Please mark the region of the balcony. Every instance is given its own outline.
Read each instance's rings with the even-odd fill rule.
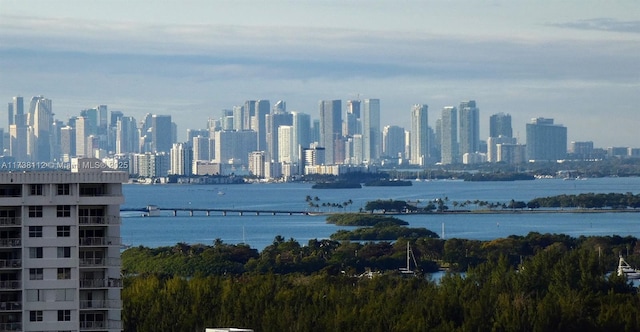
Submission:
[[[112,288],[110,287],[119,288],[123,287],[122,279],[108,278],[110,279],[80,279],[80,288]]]
[[[22,261],[19,259],[2,259],[4,260],[0,260],[0,269],[6,269],[21,268],[22,264],[21,265]]]
[[[79,264],[80,267],[119,267],[121,264],[121,260],[118,258],[81,258]]]
[[[101,309],[122,309],[122,301],[118,300],[80,300],[80,309],[86,309],[90,310]]]
[[[80,321],[80,330],[85,331],[95,330],[112,329],[122,329],[122,322],[113,320],[103,320],[101,321]]]
[[[80,237],[79,240],[79,245],[82,246],[108,246],[115,245],[119,246],[121,243],[121,238],[119,237]]]
[[[82,225],[116,225],[121,223],[121,221],[120,217],[110,216],[80,216],[79,219],[79,224]]]
[[[0,302],[0,310],[3,311],[20,311],[22,310],[22,306],[21,302],[15,301],[11,301],[13,302]]]
[[[21,282],[18,280],[6,280],[4,281],[0,281],[0,290],[17,290],[21,289]]]
[[[19,217],[0,217],[0,226],[20,226],[21,224],[21,218]]]
[[[21,323],[15,322],[13,323],[0,323],[0,332],[9,331],[22,331],[22,327]]]
[[[21,247],[21,238],[7,238],[5,239],[0,239],[0,247],[4,248],[8,248]]]

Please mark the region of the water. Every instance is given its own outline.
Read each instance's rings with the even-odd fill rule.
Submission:
[[[125,200],[122,208],[140,208],[150,205],[181,208],[213,208],[314,211],[305,200],[307,196],[319,198],[318,204],[354,202],[345,208],[321,208],[322,211],[343,212],[356,212],[369,201],[377,199],[395,199],[425,202],[437,198],[447,198],[449,207],[453,209],[453,201],[479,200],[493,202],[507,203],[513,199],[517,201],[528,201],[536,197],[564,194],[626,192],[637,194],[640,187],[640,178],[603,178],[571,181],[552,179],[511,182],[479,182],[445,181],[414,182],[413,187],[364,187],[360,189],[335,189],[313,190],[310,184],[297,183],[279,184],[221,185],[123,185]],[[259,250],[272,243],[277,234],[287,239],[292,238],[305,245],[310,239],[327,238],[339,229],[349,229],[325,223],[325,216],[279,215],[243,215],[214,213],[210,216],[196,212],[192,218],[185,211],[174,217],[167,213],[157,217],[141,217],[140,213],[123,212],[122,235],[124,243],[136,246],[141,245],[150,247],[171,246],[179,242],[211,244],[217,237],[230,244],[245,243]],[[564,214],[525,214],[435,215],[404,215],[399,217],[408,222],[410,227],[425,227],[441,235],[443,226],[445,238],[462,238],[488,240],[513,235],[525,235],[532,231],[543,233],[562,233],[576,237],[582,235],[615,235],[640,237],[640,213]]]

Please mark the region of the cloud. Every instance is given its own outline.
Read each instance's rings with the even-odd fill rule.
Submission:
[[[611,18],[594,18],[590,19],[586,19],[571,22],[567,22],[555,24],[550,24],[553,26],[564,28],[584,30],[591,30],[612,32],[633,33],[640,33],[640,21],[623,21]]]

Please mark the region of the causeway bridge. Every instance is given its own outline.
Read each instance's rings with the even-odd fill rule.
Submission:
[[[258,216],[263,215],[311,215],[315,213],[308,211],[276,210],[247,209],[225,208],[198,208],[186,207],[188,208],[180,207],[159,207],[154,205],[150,205],[142,208],[121,208],[120,212],[141,212],[143,216],[147,216],[152,217],[157,216],[161,216],[163,211],[169,212],[174,216],[178,216],[179,212],[186,213],[190,216],[194,216],[197,213],[209,216],[213,213],[225,216],[229,214],[236,214],[240,216],[249,215],[254,215]]]

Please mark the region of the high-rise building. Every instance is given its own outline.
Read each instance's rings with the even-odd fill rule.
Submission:
[[[139,137],[135,118],[128,116],[123,116],[117,120],[116,125],[116,154],[122,154],[139,152]]]
[[[325,163],[329,165],[337,163],[336,142],[339,142],[341,137],[341,126],[342,122],[341,117],[341,100],[324,100],[319,102],[320,124],[319,122],[320,130],[320,140],[319,142],[320,146],[325,148]]]
[[[454,164],[460,162],[460,157],[458,152],[457,133],[457,108],[452,106],[443,107],[441,118],[441,164]]]
[[[365,99],[363,105],[361,116],[362,127],[363,161],[370,164],[379,160],[382,149],[381,131],[380,124],[380,99]]]
[[[172,148],[170,151],[171,165],[170,174],[182,176],[188,176],[192,174],[193,156],[193,151],[190,146],[190,144],[182,143],[174,143]]]
[[[255,119],[254,117],[255,125],[251,128],[256,132],[258,137],[256,150],[261,151],[268,151],[267,145],[267,141],[266,116],[270,113],[271,109],[269,100],[258,100],[255,105]]]
[[[468,101],[464,101],[460,103],[459,112],[459,149],[458,153],[462,155],[466,153],[474,153],[480,151],[479,114],[479,110],[476,106],[476,102],[473,100]]]
[[[22,331],[122,331],[121,317],[122,303],[121,297],[122,281],[120,262],[120,206],[124,201],[121,184],[127,181],[127,174],[123,172],[103,172],[103,167],[94,167],[97,160],[80,160],[72,166],[72,172],[63,171],[31,172],[0,172],[0,209],[2,216],[0,223],[0,232],[2,267],[0,274],[2,278],[0,324],[1,330]]]
[[[192,138],[193,156],[194,161],[211,161],[210,153],[211,149],[210,146],[210,142],[211,142],[209,137],[198,136]]]
[[[343,130],[343,136],[350,136],[362,133],[361,128],[361,100],[348,100],[346,103],[346,109],[345,130]]]
[[[430,154],[429,148],[428,115],[428,105],[424,104],[417,104],[412,107],[411,115],[410,152],[410,164],[423,166],[425,166]]]
[[[294,154],[292,155],[292,159],[294,163],[298,163],[302,157],[302,149],[310,147],[312,141],[311,136],[311,116],[308,114],[297,112],[292,112],[292,118],[293,134],[292,140],[294,147]]]
[[[555,124],[553,119],[547,118],[534,118],[531,122],[526,124],[526,151],[527,159],[531,161],[555,161],[565,159],[567,154],[567,128],[561,125]]]
[[[26,126],[26,115],[24,111],[24,101],[23,97],[19,96],[15,96],[14,98],[13,96],[13,103],[14,119],[12,120],[10,124],[15,124],[19,126]]]
[[[293,133],[293,126],[282,125],[278,127],[278,133],[277,137],[278,143],[278,157],[277,162],[284,163],[293,163],[294,150]]]
[[[266,133],[267,147],[265,156],[267,159],[267,161],[279,161],[279,147],[278,128],[281,126],[289,126],[293,125],[293,114],[281,111],[277,113],[267,114],[265,118],[266,122]]]
[[[87,120],[84,116],[78,116],[75,121],[75,131],[76,135],[75,144],[76,148],[75,152],[75,156],[82,157],[90,156],[86,150],[87,137],[89,136],[86,131],[88,125]]]
[[[154,114],[151,121],[152,123],[151,130],[152,128],[152,142],[151,146],[153,152],[168,152],[171,150],[173,141],[173,128],[170,115],[158,115]]]
[[[506,137],[501,135],[497,137],[489,137],[487,143],[488,150],[487,157],[487,161],[495,163],[500,161],[498,158],[498,145],[503,144],[516,144],[517,142],[516,138],[510,137]]]
[[[32,97],[31,104],[32,108],[27,117],[28,126],[30,127],[33,134],[33,144],[30,144],[27,152],[33,161],[47,162],[52,160],[51,151],[52,151],[51,132],[51,127],[53,122],[52,103],[50,99],[47,99],[41,96]]]
[[[405,148],[405,129],[401,127],[397,126],[392,126],[386,125],[383,130],[383,156],[390,158],[397,158],[399,157],[403,159],[405,158],[404,154]]]
[[[252,128],[253,120],[254,115],[255,117],[256,102],[255,100],[247,100],[244,105],[243,108],[243,125],[242,130],[250,130],[254,128]]]
[[[215,155],[214,162],[222,164],[228,164],[230,163],[248,165],[248,157],[251,152],[255,151],[257,136],[255,131],[248,130],[246,131],[216,131],[214,139],[215,143]]]
[[[232,111],[233,113],[233,129],[237,131],[239,131],[243,130],[244,122],[244,111],[243,106],[234,106]]]
[[[9,102],[8,105],[8,126],[14,124],[14,106],[13,102]]]
[[[76,150],[76,139],[75,128],[70,126],[66,126],[60,129],[60,160],[66,162],[70,162],[72,156],[75,156]]]
[[[489,129],[490,133],[489,137],[497,137],[501,136],[506,137],[513,137],[511,115],[509,114],[502,113],[498,113],[490,116],[490,124]]]

